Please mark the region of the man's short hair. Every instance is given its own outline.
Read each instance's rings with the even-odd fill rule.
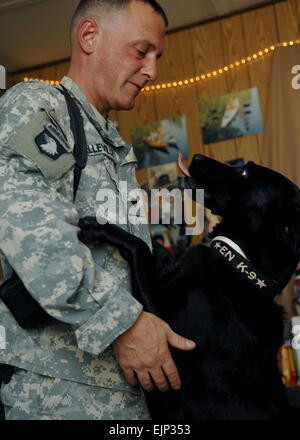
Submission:
[[[98,11],[103,14],[109,13],[111,10],[124,9],[134,0],[81,0],[76,9],[73,16],[70,27],[70,35],[71,37],[74,27],[91,11]],[[162,7],[158,4],[156,0],[139,0],[150,5],[154,10],[156,12],[161,15],[165,23],[166,27],[168,27],[168,19]],[[72,46],[72,38],[71,40],[71,48]]]

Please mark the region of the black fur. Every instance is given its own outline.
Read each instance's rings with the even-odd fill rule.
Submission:
[[[155,262],[148,248],[142,241],[113,225],[99,226],[94,218],[85,218],[78,224],[82,230],[80,236],[83,241],[108,242],[117,246],[122,254],[131,263],[134,294],[145,306],[145,310],[155,313],[166,321],[174,331],[195,341],[197,345],[193,351],[185,352],[171,348],[172,354],[181,376],[182,386],[181,390],[161,393],[156,390],[147,394],[148,403],[154,420],[223,420],[284,419],[289,413],[287,396],[278,367],[277,356],[283,337],[283,308],[277,304],[268,292],[264,293],[243,278],[223,259],[203,245],[193,246],[176,268],[163,248],[155,247],[156,258],[161,251],[169,264],[162,263],[160,258]],[[211,236],[224,235],[238,244],[258,271],[274,280],[277,285],[276,294],[280,293],[293,274],[300,257],[300,192],[296,186],[280,174],[250,162],[244,168],[234,168],[197,154],[193,159],[189,171],[192,177],[186,179],[186,187],[205,189],[205,205],[223,218]]]

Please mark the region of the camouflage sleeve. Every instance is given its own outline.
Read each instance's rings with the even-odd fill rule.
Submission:
[[[94,263],[90,249],[78,240],[78,214],[73,204],[57,191],[59,184],[58,173],[62,174],[71,166],[67,160],[59,165],[58,171],[54,160],[50,163],[33,158],[32,141],[29,136],[36,127],[40,113],[37,113],[37,98],[33,99],[34,93],[22,92],[21,88],[17,102],[10,96],[0,101],[0,248],[30,293],[50,315],[74,328],[79,348],[92,354],[98,355],[109,346],[113,340],[129,328],[135,322],[143,308],[133,297],[130,292],[120,286],[119,281],[112,277],[109,272]],[[43,93],[39,93],[39,100],[43,99]]]

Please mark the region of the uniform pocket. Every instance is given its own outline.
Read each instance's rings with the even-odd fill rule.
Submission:
[[[37,415],[54,409],[59,407],[65,396],[65,392],[62,388],[60,379],[50,377],[37,374],[33,372],[21,369],[15,367],[11,381],[7,384],[2,384],[1,389],[1,399],[5,406],[13,408],[22,408],[23,412]]]
[[[64,384],[65,383],[61,379],[48,377],[43,377],[40,386],[40,402],[41,400],[40,406],[41,414],[45,414],[53,412],[62,406],[66,406],[65,398],[66,394],[66,390]]]

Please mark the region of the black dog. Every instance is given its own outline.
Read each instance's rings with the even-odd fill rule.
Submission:
[[[108,242],[118,247],[131,266],[134,296],[143,303],[146,310],[156,314],[166,321],[174,331],[197,342],[196,349],[188,352],[172,349],[172,355],[178,368],[182,382],[182,390],[163,393],[156,391],[147,394],[148,403],[154,419],[168,420],[240,420],[284,418],[289,414],[287,396],[278,367],[277,356],[283,337],[283,308],[274,302],[275,295],[279,294],[291,277],[300,258],[300,191],[294,184],[278,173],[250,162],[244,167],[239,168],[231,167],[197,154],[193,159],[188,172],[180,163],[181,170],[187,175],[185,180],[188,188],[205,190],[205,205],[223,218],[211,235],[216,238],[209,248],[202,245],[191,247],[176,270],[169,257],[163,254],[164,261],[155,261],[145,243],[114,225],[99,226],[93,217],[80,220],[80,239],[97,243]]]

